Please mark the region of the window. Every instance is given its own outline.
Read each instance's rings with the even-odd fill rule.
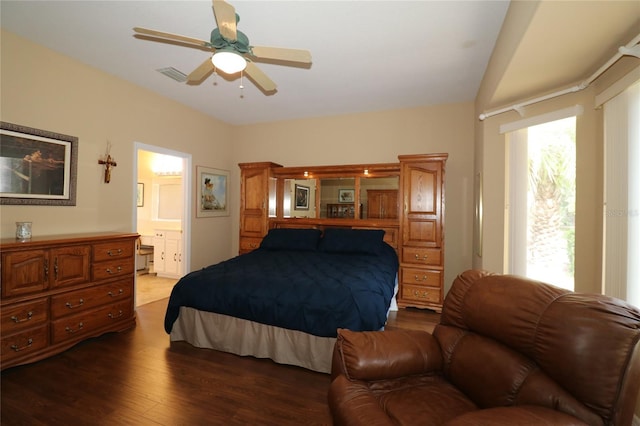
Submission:
[[[508,166],[509,174],[508,185],[509,261],[509,272],[574,290],[575,216],[575,162],[576,148],[575,139],[576,117],[572,115],[565,118],[528,126],[509,132],[507,136],[509,157]],[[526,124],[536,123],[528,120]]]

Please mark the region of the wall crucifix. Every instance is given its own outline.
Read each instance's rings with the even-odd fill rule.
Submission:
[[[107,148],[105,156],[103,159],[98,160],[99,165],[104,165],[105,169],[104,182],[109,184],[111,176],[111,168],[117,166],[116,161],[110,156],[111,143],[107,141]]]

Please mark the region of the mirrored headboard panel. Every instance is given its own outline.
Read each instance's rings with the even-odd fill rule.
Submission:
[[[270,217],[278,219],[319,219],[332,221],[382,219],[396,220],[398,219],[399,163],[383,163],[381,164],[369,164],[297,167],[280,167],[272,169],[272,174],[277,181],[275,217],[270,210]]]

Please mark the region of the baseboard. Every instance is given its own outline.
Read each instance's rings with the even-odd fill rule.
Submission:
[[[633,422],[632,421],[632,426],[640,426],[640,417],[637,416],[639,415],[634,415]]]

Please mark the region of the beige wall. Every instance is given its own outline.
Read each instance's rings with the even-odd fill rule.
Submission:
[[[226,124],[141,88],[77,62],[2,30],[1,39],[1,120],[26,126],[79,137],[77,205],[66,207],[2,205],[1,210],[0,237],[14,237],[16,221],[33,221],[33,235],[42,235],[94,231],[134,231],[134,143],[138,142],[192,154],[193,160],[192,174],[202,158],[210,158],[206,166],[230,170],[235,166],[231,149],[232,127]],[[230,216],[216,219],[193,219],[191,238],[191,267],[195,269],[231,256],[231,222],[238,219]],[[96,163],[105,151],[108,140],[112,143],[111,153],[118,165],[113,169],[111,183],[103,183],[103,168]]]
[[[456,275],[471,266],[471,250],[473,203],[473,103],[461,103],[411,109],[287,121],[239,127],[234,129],[234,156],[239,162],[270,161],[286,166],[323,165],[398,162],[398,154],[449,153],[449,158],[446,167],[446,196],[445,283],[447,290]],[[234,221],[234,250],[237,250],[238,221]],[[235,179],[233,193],[239,193],[239,181]]]
[[[192,174],[198,165],[230,170],[230,217],[197,219],[192,212],[191,247],[191,270],[233,256],[238,250],[239,162],[272,161],[288,166],[396,162],[399,154],[449,152],[446,175],[447,206],[446,213],[446,281],[448,287],[457,273],[471,266],[473,143],[473,104],[469,103],[271,123],[238,127],[231,126],[65,57],[6,32],[2,32],[2,61],[1,65],[2,101],[1,120],[79,137],[79,155],[77,205],[72,207],[1,206],[1,237],[14,237],[16,221],[32,221],[34,236],[91,231],[134,231],[134,143],[138,142],[192,154]],[[118,162],[109,185],[102,182],[103,168],[96,163],[105,150],[108,140],[112,143],[111,153]]]

